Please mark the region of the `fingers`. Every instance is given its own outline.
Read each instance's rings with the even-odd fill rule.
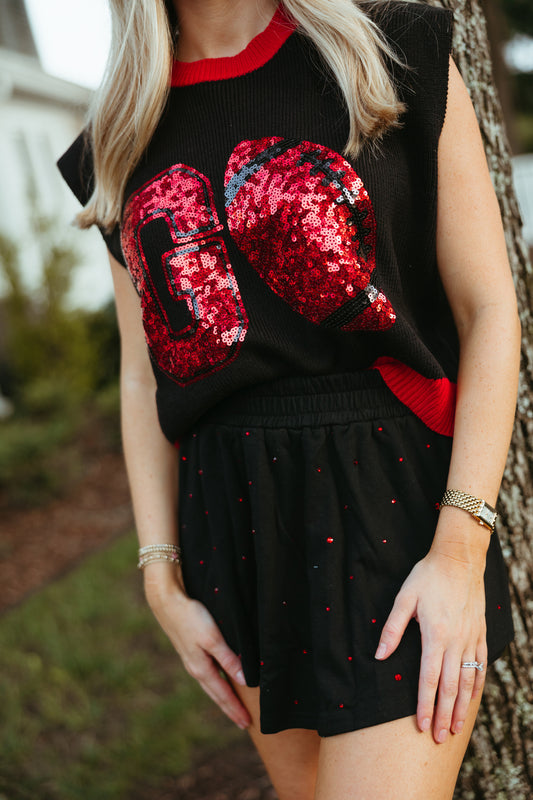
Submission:
[[[486,675],[487,647],[483,638],[475,651],[476,655],[471,655],[471,651],[466,651],[462,654],[457,648],[447,650],[426,648],[422,655],[417,714],[417,722],[420,730],[427,731],[431,726],[435,742],[443,743],[450,732],[457,734],[462,732],[471,701],[482,689]],[[483,664],[483,672],[472,667],[461,667],[462,663],[476,661]]]
[[[401,591],[396,598],[390,614],[383,628],[378,646],[374,657],[379,660],[385,659],[397,648],[409,622],[414,615],[416,610],[416,598]]]
[[[209,650],[212,655],[226,674],[230,675],[238,684],[243,685],[247,684],[241,666],[241,662],[237,655],[230,649],[222,637],[220,637]]]
[[[230,684],[221,676],[215,663],[205,652],[204,658],[192,667],[188,668],[189,673],[197,680],[208,695],[221,709],[224,713],[243,730],[251,724],[251,717],[234,692]]]
[[[478,696],[483,690],[485,680],[488,654],[488,650],[485,637],[478,643],[477,652],[477,661],[484,664],[483,672],[476,670],[474,688],[472,694],[472,699]]]
[[[221,668],[242,686],[246,684],[240,660],[227,644],[209,611],[200,602],[187,598],[186,613],[174,593],[162,603],[156,604],[153,611],[179,654],[188,673],[198,681],[204,690],[239,727],[244,728],[251,724],[251,717],[229,683],[220,673]]]
[[[422,653],[420,674],[418,695],[417,716],[417,723],[421,731],[428,731],[431,725],[435,709],[435,700],[437,691],[441,677],[443,662],[443,651],[442,647],[435,647],[423,646]]]
[[[483,671],[472,668],[460,668],[459,690],[452,716],[451,729],[452,733],[461,733],[463,729],[466,716],[470,702],[482,691],[485,680],[487,660],[488,653],[485,641],[483,640],[478,643],[475,658],[465,654],[462,659],[461,663],[476,661],[483,664]]]
[[[452,718],[456,702],[460,702],[462,708],[469,705],[474,683],[474,670],[461,669],[461,652],[454,649],[446,651],[442,663],[442,669],[439,684],[437,705],[435,709],[433,728],[433,735],[436,742],[441,743],[445,741],[450,730]]]
[[[477,675],[480,674],[475,668],[460,668],[459,688],[453,712],[450,728],[452,732],[457,734],[462,732],[467,712],[472,698],[472,694]],[[474,661],[475,657],[463,657],[463,661]]]

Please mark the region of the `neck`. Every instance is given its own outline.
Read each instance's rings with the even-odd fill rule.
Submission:
[[[267,27],[276,9],[277,0],[173,0],[179,22],[179,33],[176,56],[181,61],[194,61],[206,58],[216,58],[233,56],[242,51],[252,39]]]

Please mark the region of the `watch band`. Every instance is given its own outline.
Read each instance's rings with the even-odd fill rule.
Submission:
[[[497,516],[497,512],[484,500],[455,489],[447,489],[444,494],[440,504],[441,507],[446,505],[460,508],[470,513],[479,523],[493,532]]]

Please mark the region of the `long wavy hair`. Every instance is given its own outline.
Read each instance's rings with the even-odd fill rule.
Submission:
[[[157,127],[168,99],[171,69],[178,33],[171,0],[110,0],[112,19],[112,37],[109,57],[103,81],[95,93],[88,113],[87,130],[94,163],[94,190],[87,204],[76,217],[77,224],[84,229],[96,223],[108,232],[119,222],[126,183],[141,158]],[[385,57],[403,65],[377,25],[365,12],[365,6],[380,4],[385,12],[390,0],[279,0],[286,14],[315,45],[338,83],[349,115],[350,131],[343,154],[356,158],[367,141],[378,142],[387,130],[401,126],[399,119],[406,107],[398,98],[391,76],[386,66]]]

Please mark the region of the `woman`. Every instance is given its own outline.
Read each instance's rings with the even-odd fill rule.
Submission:
[[[114,36],[107,78],[96,97],[88,129],[59,161],[59,168],[85,207],[77,220],[82,227],[98,224],[109,247],[122,345],[122,429],[148,603],[190,672],[230,718],[250,733],[281,800],[451,797],[480,700],[486,669],[513,637],[509,598],[493,513],[510,440],[518,377],[519,321],[499,213],[469,95],[451,57],[452,12],[405,2],[355,2],[348,0],[173,0],[113,2]]]

